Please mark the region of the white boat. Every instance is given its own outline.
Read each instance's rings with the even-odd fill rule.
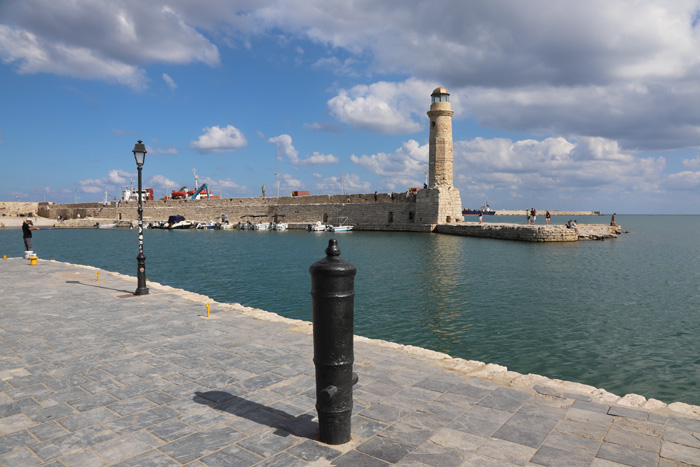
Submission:
[[[273,224],[272,230],[279,231],[284,231],[288,230],[288,224],[284,223],[277,223]]]
[[[314,224],[308,224],[306,230],[312,232],[324,232],[328,230],[326,225],[318,221]]]
[[[269,230],[270,228],[270,223],[254,223],[253,226],[253,230],[261,230],[259,231],[265,230]]]
[[[216,224],[215,229],[220,230],[232,230],[236,228],[236,224],[229,223],[226,219],[226,221],[222,222]]]
[[[117,224],[115,223],[106,224],[102,224],[98,222],[98,223],[95,224],[95,227],[101,229],[107,229],[116,228]]]
[[[338,222],[336,226],[332,224],[328,226],[328,230],[332,232],[346,232],[352,230],[353,227],[351,225],[347,224],[347,217],[343,218],[338,218]]]
[[[216,225],[213,221],[209,221],[208,223],[197,223],[196,225],[196,229],[203,230],[209,230],[214,229]]]

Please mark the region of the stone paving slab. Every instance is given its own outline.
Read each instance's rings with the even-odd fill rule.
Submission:
[[[663,408],[656,410],[621,405],[593,395],[561,390],[556,384],[538,376],[529,387],[515,386],[492,366],[440,360],[422,351],[356,338],[354,369],[361,379],[354,391],[351,443],[333,447],[318,442],[312,340],[308,323],[289,320],[237,305],[215,303],[202,296],[151,283],[149,296],[134,297],[136,279],[101,271],[97,282],[93,268],[41,260],[35,267],[18,257],[0,261],[0,466],[36,466],[292,466],[315,465],[358,466],[621,466],[700,466],[700,417]],[[211,303],[211,317],[206,319],[206,301]]]

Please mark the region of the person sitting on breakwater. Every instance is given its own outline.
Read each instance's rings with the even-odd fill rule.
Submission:
[[[613,214],[611,218],[610,226],[617,226],[616,221],[616,213],[613,213]]]
[[[577,224],[577,220],[574,220],[572,224],[572,227],[578,235],[579,231]]]
[[[572,223],[573,223],[572,219],[569,219],[569,221],[565,223],[566,228],[572,228]]]

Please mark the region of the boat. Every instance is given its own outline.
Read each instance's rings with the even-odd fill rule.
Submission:
[[[207,222],[209,223],[202,223],[204,222],[197,223],[195,228],[201,230],[211,230],[215,229],[216,225],[217,224],[212,221]]]
[[[485,201],[487,202],[478,209],[480,210],[464,209],[463,208],[462,215],[465,216],[476,216],[479,214],[479,210],[481,211],[483,215],[495,215],[496,211],[489,207],[488,201]]]
[[[332,224],[328,226],[328,231],[333,232],[346,232],[352,230],[353,227],[351,225],[347,224],[347,217],[343,218],[338,218],[338,225],[334,225]]]
[[[237,229],[240,230],[253,230],[253,225],[251,222],[247,221],[248,222],[239,222],[237,225]]]
[[[168,224],[168,229],[189,229],[193,226],[193,222],[186,220],[184,216],[175,215],[177,216],[169,216],[167,224]]]
[[[288,224],[286,223],[274,223],[271,228],[272,230],[279,231],[284,231],[288,230]]]
[[[104,224],[100,224],[99,222],[95,224],[95,228],[103,229],[107,229],[116,228],[117,224],[116,223]]]
[[[328,230],[327,226],[319,221],[318,221],[314,224],[308,224],[306,228],[307,231],[312,232],[325,232]]]

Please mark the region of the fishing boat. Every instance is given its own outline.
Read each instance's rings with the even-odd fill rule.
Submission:
[[[318,221],[314,224],[308,224],[306,228],[307,231],[312,232],[325,232],[328,230],[327,226],[319,221]]]
[[[338,221],[337,225],[331,224],[328,227],[328,231],[333,232],[346,232],[352,230],[353,227],[351,225],[347,224],[347,217],[343,217],[345,218],[339,218],[337,219]]]
[[[481,211],[483,215],[495,215],[496,211],[489,207],[488,201],[485,201],[487,202],[478,209],[480,210],[464,209],[463,208],[462,215],[465,216],[475,216],[479,214],[479,211]]]
[[[273,223],[271,229],[277,231],[284,231],[288,230],[288,224],[286,223]]]

